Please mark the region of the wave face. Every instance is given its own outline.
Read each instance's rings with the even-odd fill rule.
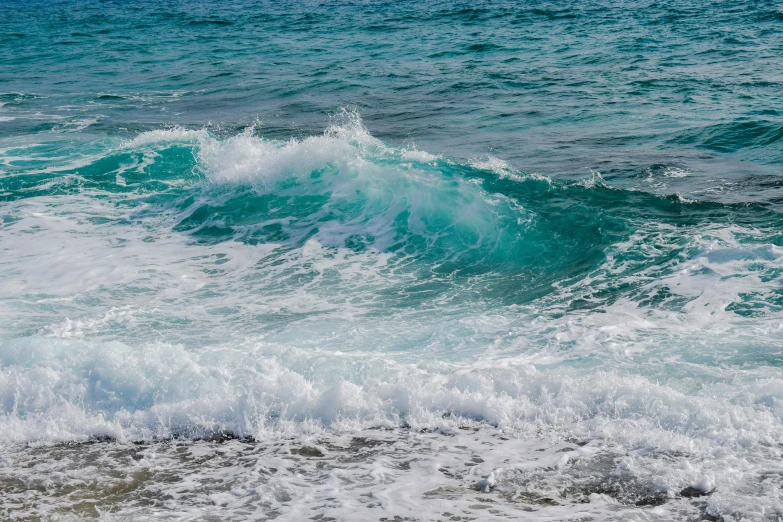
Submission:
[[[783,233],[779,70],[781,13],[773,4],[748,3],[719,9],[689,1],[684,4],[449,4],[316,6],[307,11],[248,1],[230,8],[193,4],[110,6],[81,0],[67,5],[0,6],[0,63],[10,64],[0,108],[0,518],[133,520],[151,518],[410,520],[776,520],[783,516],[783,357]]]

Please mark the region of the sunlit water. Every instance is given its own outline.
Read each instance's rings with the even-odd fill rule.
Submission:
[[[244,1],[217,6],[196,2],[125,2],[0,3],[0,515],[6,519],[317,520],[774,520],[783,517],[783,177],[783,11],[773,2],[567,3],[315,3],[296,6]]]

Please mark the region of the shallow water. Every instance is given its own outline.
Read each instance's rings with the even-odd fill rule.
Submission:
[[[1,512],[8,519],[357,520],[776,520],[783,515],[783,351],[783,270],[781,44],[783,12],[771,1],[717,6],[705,3],[546,4],[306,4],[294,7],[246,1],[226,5],[79,2],[0,4],[0,479]]]

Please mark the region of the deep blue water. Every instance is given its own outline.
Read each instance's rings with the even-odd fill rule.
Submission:
[[[408,516],[423,520],[484,514],[475,502],[499,502],[491,516],[640,520],[776,520],[783,515],[780,462],[783,445],[783,9],[775,2],[223,2],[78,2],[0,2],[0,444],[0,513],[5,516],[195,517],[221,513],[232,520],[332,516],[340,520]],[[235,436],[246,446],[210,472],[198,469],[201,447]],[[335,450],[350,436],[349,453],[365,447],[366,431],[390,429],[393,449],[351,460]],[[94,467],[74,443],[99,440],[114,452],[103,467]],[[244,471],[244,452],[261,455],[275,471]],[[147,444],[132,477],[122,473],[134,444]],[[489,452],[467,466],[456,457],[473,445]],[[162,464],[149,464],[173,439],[183,444]],[[80,490],[82,473],[95,485]]]

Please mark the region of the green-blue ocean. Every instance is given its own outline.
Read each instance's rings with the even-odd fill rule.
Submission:
[[[0,0],[0,517],[4,520],[383,521],[554,520],[607,521],[781,521],[783,512],[783,7],[776,1],[381,1]]]

